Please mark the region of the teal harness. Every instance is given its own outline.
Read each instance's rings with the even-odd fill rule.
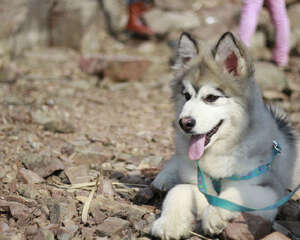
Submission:
[[[209,203],[214,206],[226,209],[232,211],[245,212],[258,211],[267,210],[271,210],[279,207],[288,201],[300,187],[300,183],[296,188],[296,189],[291,192],[287,195],[280,199],[274,204],[263,208],[251,208],[234,203],[228,200],[224,199],[208,194],[207,188],[205,182],[204,174],[199,166],[199,159],[196,163],[197,165],[197,182],[198,188],[204,195]],[[254,169],[247,174],[243,176],[234,175],[230,177],[224,178],[223,179],[236,181],[237,180],[247,180],[260,175],[270,170],[271,164],[276,157],[281,151],[280,145],[275,141],[273,141],[272,156],[269,162]],[[211,177],[211,179],[215,190],[219,195],[221,188],[221,179],[215,179]]]

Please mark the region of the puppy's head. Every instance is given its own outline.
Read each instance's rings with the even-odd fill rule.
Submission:
[[[251,87],[254,83],[252,62],[244,46],[236,39],[232,33],[226,32],[219,40],[214,48],[205,48],[204,43],[199,43],[187,33],[183,33],[180,38],[178,44],[176,63],[174,67],[175,71],[175,79],[173,83],[173,92],[176,104],[176,111],[178,124],[183,133],[190,137],[189,157],[193,160],[199,159],[207,148],[214,145],[216,141],[229,141],[234,140],[233,127],[238,128],[234,131],[240,133],[248,123],[247,115],[248,101]]]

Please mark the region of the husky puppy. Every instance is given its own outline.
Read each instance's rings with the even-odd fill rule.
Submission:
[[[287,188],[294,188],[300,181],[299,146],[296,141],[296,137],[286,120],[285,116],[275,109],[264,104],[261,93],[255,80],[253,63],[244,46],[232,33],[227,32],[219,40],[213,49],[206,50],[202,43],[197,43],[188,33],[183,33],[179,40],[175,68],[175,78],[173,82],[173,98],[175,103],[177,127],[175,140],[176,148],[176,153],[167,163],[152,183],[155,188],[165,191],[170,189],[164,201],[161,215],[154,223],[152,227],[152,234],[163,239],[177,239],[188,236],[195,220],[201,220],[203,231],[208,234],[219,234],[231,219],[235,218],[239,213],[209,205],[205,197],[197,188],[197,173],[196,160],[198,160],[206,181],[208,193],[244,206],[252,208],[262,208],[273,204],[287,193]],[[272,156],[272,143],[275,139],[280,144],[282,151],[273,161],[270,170],[265,173],[250,179],[236,181],[223,179],[235,175],[243,176],[259,166],[267,163]],[[277,213],[277,209],[265,211],[258,211],[253,213],[270,220],[274,219]],[[211,177],[217,179],[221,179],[221,190],[218,195],[212,185]]]

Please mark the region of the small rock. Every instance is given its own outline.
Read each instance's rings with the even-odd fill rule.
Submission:
[[[70,220],[75,216],[77,215],[77,211],[76,209],[75,202],[67,202],[57,201],[55,202],[49,203],[48,206],[50,213],[50,222],[55,224],[60,223],[64,221]]]
[[[23,179],[24,183],[32,184],[44,182],[45,180],[39,176],[39,175],[34,172],[31,171],[24,168],[20,168],[18,172],[20,177]]]
[[[262,238],[271,232],[272,225],[271,222],[267,221],[261,217],[247,213],[242,213],[235,219],[227,225],[222,234],[224,238],[224,239],[233,240],[241,240],[260,239]]]
[[[78,151],[74,157],[73,160],[76,165],[83,164],[90,164],[94,163],[101,164],[109,159],[110,159],[109,156],[103,154],[99,152],[93,151]]]
[[[21,225],[25,224],[27,219],[30,219],[31,215],[32,217],[31,211],[29,208],[22,204],[15,202],[9,202],[4,200],[0,200],[0,210],[6,212],[8,212],[9,211],[12,216],[16,219],[18,219],[18,224]]]
[[[31,153],[24,156],[23,161],[22,161],[26,168],[31,170],[36,173],[40,176],[42,177],[46,177],[52,174],[53,172],[64,169],[64,165],[63,164],[59,159],[55,157],[51,157],[46,155],[42,155],[34,153]]]
[[[32,240],[54,240],[54,233],[53,235],[52,231],[45,229],[39,229],[36,235],[34,236],[33,236]]]
[[[275,89],[280,91],[288,87],[287,82],[284,72],[277,67],[273,64],[266,62],[255,62],[255,77],[259,85],[262,89]]]
[[[91,208],[91,213],[94,218],[96,224],[100,224],[104,222],[104,221],[107,217],[104,212],[100,209],[96,207],[93,207],[93,211]]]
[[[48,191],[41,189],[40,188],[38,185],[32,184],[24,184],[20,186],[17,191],[23,196],[30,199],[35,199],[39,198],[48,197],[49,195]]]
[[[148,157],[142,160],[138,167],[138,169],[151,168],[155,167],[159,167],[163,159],[163,157],[161,156],[151,156],[149,157]]]
[[[8,232],[6,233],[0,233],[0,240],[25,240],[25,236],[21,233],[12,232]]]
[[[2,221],[0,221],[0,232],[5,232],[9,231],[10,228],[9,228],[8,224]]]
[[[96,234],[99,236],[113,236],[119,233],[123,230],[129,226],[129,222],[120,218],[114,217],[109,217],[101,224],[96,228]]]
[[[25,234],[28,239],[29,239],[29,235],[30,236],[36,235],[38,231],[38,227],[37,224],[32,225],[26,226]]]
[[[74,235],[68,232],[68,231],[63,228],[62,228],[60,229],[59,229],[56,235],[56,236],[58,240],[71,240],[73,236]]]
[[[66,143],[61,147],[60,152],[63,154],[67,154],[65,155],[69,156],[74,153],[75,149],[74,145],[73,145],[70,143]]]
[[[300,205],[295,201],[289,200],[291,201],[289,201],[281,207],[280,212],[280,219],[282,219],[290,221],[298,221],[300,218]]]
[[[79,228],[78,223],[77,225],[74,221],[70,220],[67,220],[63,222],[63,224],[65,227],[65,228],[68,232],[73,234],[74,235],[78,229]]]
[[[137,81],[141,80],[144,75],[149,68],[152,62],[148,60],[144,60],[140,59],[142,60],[135,60],[119,61],[111,62],[107,67],[104,72],[105,76],[107,76],[114,81],[120,82],[133,81]]]
[[[88,227],[83,227],[81,230],[82,234],[82,238],[85,239],[96,239],[94,238],[93,238],[95,230],[94,228]]]
[[[78,165],[80,166],[69,167],[64,170],[65,173],[71,183],[71,184],[84,183],[89,182],[92,178],[93,177],[89,176],[89,169],[88,165]]]
[[[286,236],[279,232],[274,232],[270,234],[263,238],[262,240],[290,240],[290,238],[286,237]]]
[[[59,121],[51,121],[44,124],[44,130],[49,131],[56,133],[74,133],[75,131],[75,127],[70,123],[63,120]]]
[[[147,209],[143,207],[141,207],[137,205],[130,205],[129,207],[128,205],[127,211],[128,219],[132,224],[135,221],[142,219],[143,216],[149,213],[148,209]]]
[[[15,63],[11,63],[9,64],[4,64],[1,66],[0,67],[0,83],[7,83],[11,84],[16,82],[17,78],[19,77],[21,72],[18,69]]]
[[[286,228],[294,235],[297,237],[300,237],[300,223],[299,221],[295,222],[297,221],[277,221],[277,223]]]
[[[149,26],[156,32],[162,34],[164,34],[172,30],[179,30],[186,29],[186,30],[199,27],[201,24],[199,18],[196,13],[192,11],[176,12],[164,11],[157,9],[155,9],[145,14],[145,18]]]
[[[290,22],[291,32],[291,36],[295,36],[294,37],[296,40],[296,42],[299,42],[300,38],[300,30],[299,21],[300,7],[300,3],[296,3],[298,4],[295,4],[291,7],[288,10],[288,14]]]

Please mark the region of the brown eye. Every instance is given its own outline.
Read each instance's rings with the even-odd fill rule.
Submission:
[[[220,96],[217,96],[215,95],[210,94],[208,95],[204,98],[204,101],[211,103],[216,101]]]

